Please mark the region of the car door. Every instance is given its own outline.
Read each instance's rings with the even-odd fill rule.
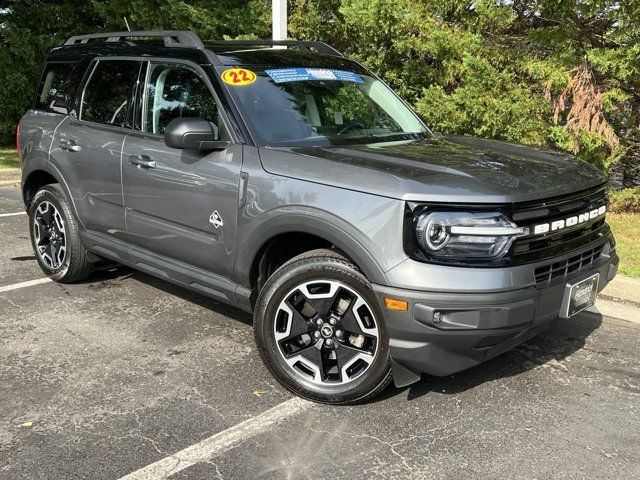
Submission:
[[[87,79],[80,95],[78,118],[71,116],[58,127],[51,152],[52,164],[62,172],[73,197],[79,217],[85,228],[125,240],[127,236],[124,220],[124,208],[121,178],[121,154],[125,136],[131,130],[128,119],[133,89],[142,63],[136,60],[98,59],[90,66]]]
[[[235,250],[236,219],[238,208],[238,192],[242,159],[242,145],[232,144],[224,150],[203,152],[198,150],[169,148],[164,142],[163,131],[170,121],[179,117],[199,117],[209,121],[217,132],[228,131],[223,123],[218,102],[209,81],[201,67],[185,62],[150,61],[147,65],[137,124],[140,131],[135,131],[126,138],[123,150],[123,186],[126,220],[131,243],[148,251],[228,277],[232,272]]]

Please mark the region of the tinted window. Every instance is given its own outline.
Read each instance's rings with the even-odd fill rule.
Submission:
[[[67,113],[67,107],[69,107],[78,87],[82,73],[74,74],[77,71],[83,70],[76,63],[51,63],[46,66],[39,88],[35,104],[36,109],[44,110],[59,113]]]
[[[254,138],[262,145],[315,145],[320,146],[383,142],[407,140],[419,137],[426,132],[425,127],[412,112],[394,93],[379,80],[358,70],[289,67],[285,68],[251,69],[256,76],[255,82],[241,86],[227,86],[228,90],[236,97],[254,134]],[[221,76],[230,67],[220,67]]]
[[[180,117],[196,117],[208,120],[217,128],[218,122],[218,110],[213,96],[204,81],[194,69],[185,65],[181,65],[161,63],[151,63],[148,71],[144,105],[144,130],[151,133],[162,134],[170,121]]]
[[[127,115],[129,96],[138,73],[139,65],[138,61],[114,60],[104,61],[100,60],[92,73],[84,92],[81,110],[81,119],[93,122],[124,127]]]

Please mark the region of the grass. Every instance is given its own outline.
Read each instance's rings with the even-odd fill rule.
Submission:
[[[20,168],[19,161],[15,148],[0,148],[0,169],[15,168]]]
[[[616,248],[620,261],[619,272],[624,275],[637,278],[640,277],[640,214],[626,213],[607,213],[607,220],[614,234],[617,244]]]

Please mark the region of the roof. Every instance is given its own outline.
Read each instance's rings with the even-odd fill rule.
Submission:
[[[221,65],[230,66],[259,66],[282,67],[299,67],[342,68],[355,69],[359,71],[363,69],[353,61],[341,56],[336,56],[290,49],[260,48],[259,49],[239,50],[220,52],[214,52],[219,60]]]
[[[168,47],[164,45],[156,43],[133,43],[125,41],[120,41],[116,42],[100,42],[71,45],[64,45],[53,49],[49,52],[48,61],[77,61],[86,58],[115,56],[154,57],[178,58],[190,60],[198,64],[207,64],[211,63],[211,59],[207,56],[206,50],[182,47]]]
[[[202,42],[196,34],[190,31],[165,30],[167,31],[156,31],[110,32],[70,37],[63,46],[55,48],[49,53],[49,60],[65,60],[70,61],[99,56],[150,56],[188,59],[200,64],[229,65],[310,66],[332,68],[349,67],[354,69],[355,63],[346,59],[339,51],[323,42],[287,40],[282,41],[264,40],[239,40]]]

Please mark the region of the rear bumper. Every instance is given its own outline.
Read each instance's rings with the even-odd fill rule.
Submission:
[[[596,273],[600,273],[599,292],[616,275],[619,257],[607,247],[604,253],[590,265],[541,285],[536,284],[534,276],[535,264],[531,268],[531,280],[528,285],[521,288],[493,292],[478,292],[479,286],[471,268],[465,284],[458,284],[455,293],[421,291],[373,285],[384,315],[390,338],[391,359],[404,368],[398,370],[417,375],[422,372],[438,376],[449,375],[476,365],[508,350],[535,336],[550,326],[551,321],[558,318],[567,283],[574,283]],[[406,300],[409,305],[408,311],[402,312],[385,309],[384,296]],[[440,318],[434,320],[435,312],[439,312]]]

